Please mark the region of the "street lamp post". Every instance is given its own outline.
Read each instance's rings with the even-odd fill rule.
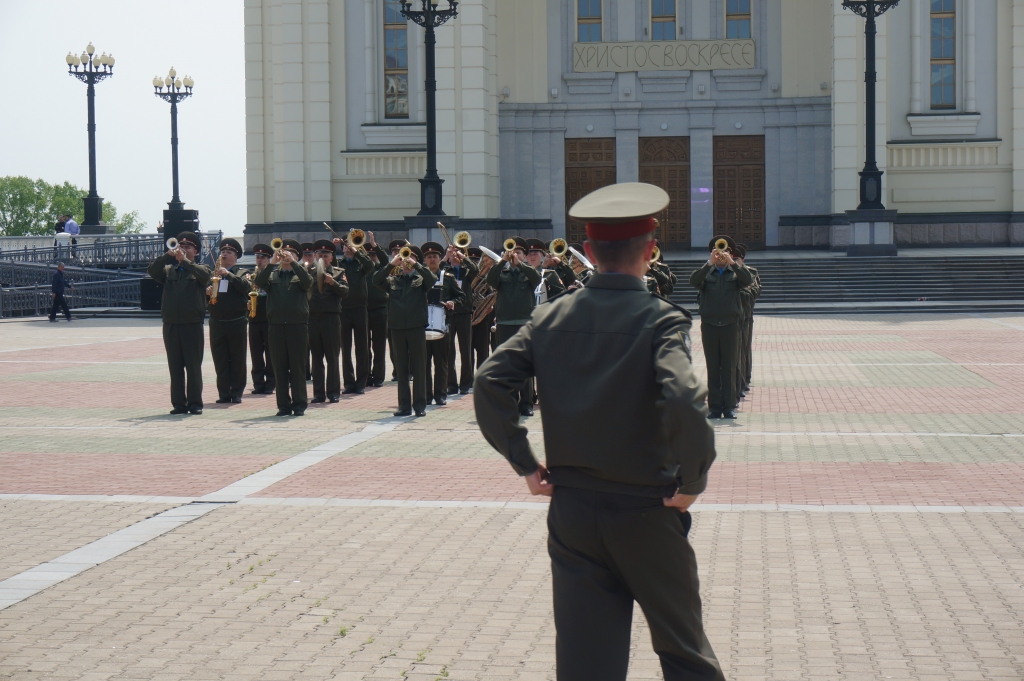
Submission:
[[[876,18],[898,4],[900,0],[843,0],[843,7],[866,19],[865,31],[866,47],[865,97],[866,101],[866,144],[864,169],[860,173],[860,200],[857,210],[885,210],[882,202],[881,181],[883,172],[878,169],[876,159]]]
[[[420,0],[423,10],[411,10],[412,4],[409,0],[402,0],[402,16],[425,28],[425,60],[426,74],[425,79],[427,130],[427,165],[425,177],[421,179],[421,206],[418,216],[445,215],[442,208],[442,188],[443,180],[438,177],[436,159],[436,125],[435,28],[457,16],[458,1],[448,0],[448,9],[438,10],[439,0]]]
[[[83,198],[84,216],[82,227],[99,227],[102,222],[102,209],[103,199],[98,195],[96,174],[95,113],[95,85],[104,79],[111,76],[115,60],[112,55],[103,54],[96,56],[94,47],[91,42],[79,57],[69,52],[66,58],[69,74],[87,84],[88,122],[87,126],[89,147],[89,194]]]
[[[166,78],[162,79],[157,75],[152,81],[155,95],[171,104],[171,139],[172,161],[172,199],[168,204],[170,211],[179,211],[184,209],[184,203],[180,200],[179,189],[178,157],[177,114],[177,106],[179,102],[191,96],[194,82],[188,75],[179,80],[175,70],[172,66]]]

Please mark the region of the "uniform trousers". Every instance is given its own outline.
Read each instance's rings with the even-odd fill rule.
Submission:
[[[743,391],[746,386],[745,380],[746,374],[746,366],[747,358],[746,354],[747,340],[747,319],[745,318],[739,322],[739,337],[737,353],[736,369],[734,377],[735,392],[737,400],[741,399]]]
[[[407,411],[411,408],[420,411],[424,411],[427,403],[426,358],[425,326],[408,329],[391,329],[390,333],[395,355],[395,368],[398,381],[398,405],[400,411]],[[412,391],[410,395],[409,379],[412,375]]]
[[[254,322],[250,321],[248,327],[250,356],[252,364],[251,374],[254,390],[258,392],[272,392],[275,387],[275,381],[269,349],[269,324],[265,322]]]
[[[474,375],[472,338],[474,329],[472,325],[472,312],[456,312],[451,315],[449,329],[448,386],[462,390],[472,389]],[[458,354],[460,376],[457,376],[456,367],[456,341],[460,350]]]
[[[494,322],[494,315],[493,313],[476,325],[472,327],[472,347],[476,360],[476,368],[478,369],[489,356],[492,349],[490,329]]]
[[[69,307],[63,294],[54,294],[53,301],[49,314],[49,319],[56,319],[59,307],[69,322],[71,319]]]
[[[432,392],[433,400],[440,402],[446,401],[449,370],[448,364],[450,344],[449,335],[447,334],[439,340],[426,340],[426,360],[425,364],[426,370],[425,374],[428,403]]]
[[[370,370],[368,382],[372,384],[384,382],[386,367],[386,352],[388,331],[387,322],[387,307],[382,307],[368,309],[368,321],[370,358],[369,362]]]
[[[187,324],[163,324],[163,335],[169,370],[171,402],[174,409],[203,409],[203,389],[202,366],[204,351],[204,335],[203,322]]]
[[[341,335],[342,341],[344,385],[347,390],[365,388],[369,374],[368,329],[368,312],[366,307],[342,308],[341,317]],[[353,370],[352,352],[353,336],[355,349],[355,365]]]
[[[220,399],[242,396],[247,383],[246,366],[247,316],[227,321],[210,318],[209,323],[210,348],[215,368],[218,394]]]
[[[746,334],[745,338],[746,342],[746,357],[744,383],[745,387],[749,387],[752,379],[752,346],[753,324],[753,316],[746,321]]]
[[[708,399],[709,411],[718,412],[735,409],[737,402],[735,381],[740,331],[738,322],[722,326],[713,325],[702,321],[701,326],[702,343],[707,365]]]
[[[322,400],[328,397],[341,397],[341,380],[339,364],[341,345],[341,326],[339,314],[311,312],[309,324],[309,343],[312,356],[312,380],[314,397]]]
[[[308,341],[308,323],[293,323],[291,324],[270,324],[269,329],[270,352],[276,380],[276,396],[278,409],[282,411],[304,411],[309,403],[305,378],[305,365],[309,358]]]
[[[659,655],[665,681],[724,681],[723,673],[703,628],[696,557],[687,537],[691,522],[689,514],[664,506],[661,499],[614,494],[559,486],[554,491],[548,515],[548,550],[552,563],[554,617],[556,630],[556,672],[558,681],[625,681],[629,657],[633,603],[638,602],[650,626],[653,649]]]
[[[521,412],[526,409],[532,409],[534,402],[534,383],[532,377],[525,382],[523,387],[519,392],[519,401],[518,405]],[[514,336],[522,326],[521,324],[508,324],[504,325],[499,323],[495,334],[497,345],[500,345]]]

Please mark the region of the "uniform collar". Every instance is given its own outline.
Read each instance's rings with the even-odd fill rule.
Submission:
[[[596,273],[586,283],[586,288],[597,288],[604,289],[648,291],[642,280],[630,275],[611,273]]]

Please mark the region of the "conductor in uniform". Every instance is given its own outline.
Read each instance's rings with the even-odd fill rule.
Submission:
[[[226,238],[219,243],[221,267],[212,274],[220,278],[216,300],[210,290],[209,325],[210,347],[216,373],[218,394],[217,404],[240,403],[246,384],[246,353],[248,314],[248,294],[251,288],[246,278],[247,272],[237,265],[237,260],[242,254],[242,247],[236,239]]]
[[[203,414],[203,391],[202,364],[205,344],[203,328],[207,305],[206,290],[211,278],[210,269],[196,261],[202,242],[195,233],[186,231],[177,235],[178,247],[155,259],[148,269],[149,275],[163,286],[161,309],[163,336],[170,374],[171,414]]]
[[[664,190],[647,184],[631,183],[603,187],[580,200],[570,210],[570,217],[586,223],[586,254],[600,269],[583,289],[537,308],[530,320],[492,354],[477,374],[474,389],[476,417],[485,438],[525,480],[532,494],[552,495],[548,518],[558,681],[623,681],[627,675],[633,603],[638,602],[646,616],[666,681],[725,680],[703,628],[695,554],[687,538],[691,520],[687,510],[704,489],[715,454],[713,430],[706,418],[705,392],[691,365],[689,313],[647,290],[642,281],[653,253],[654,215],[665,209],[670,199]],[[517,392],[523,382],[534,375],[545,398],[543,422],[546,465],[537,461],[518,417]]]

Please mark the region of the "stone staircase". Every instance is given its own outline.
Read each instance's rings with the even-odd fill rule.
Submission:
[[[1011,254],[994,257],[989,253],[974,255],[904,255],[892,257],[849,257],[824,253],[817,257],[773,257],[767,253],[756,253],[746,261],[758,269],[764,288],[757,305],[757,314],[819,313],[958,312],[1024,311],[1024,255]],[[671,299],[692,311],[696,309],[696,294],[688,283],[690,273],[706,261],[684,256],[667,262],[680,280]]]

